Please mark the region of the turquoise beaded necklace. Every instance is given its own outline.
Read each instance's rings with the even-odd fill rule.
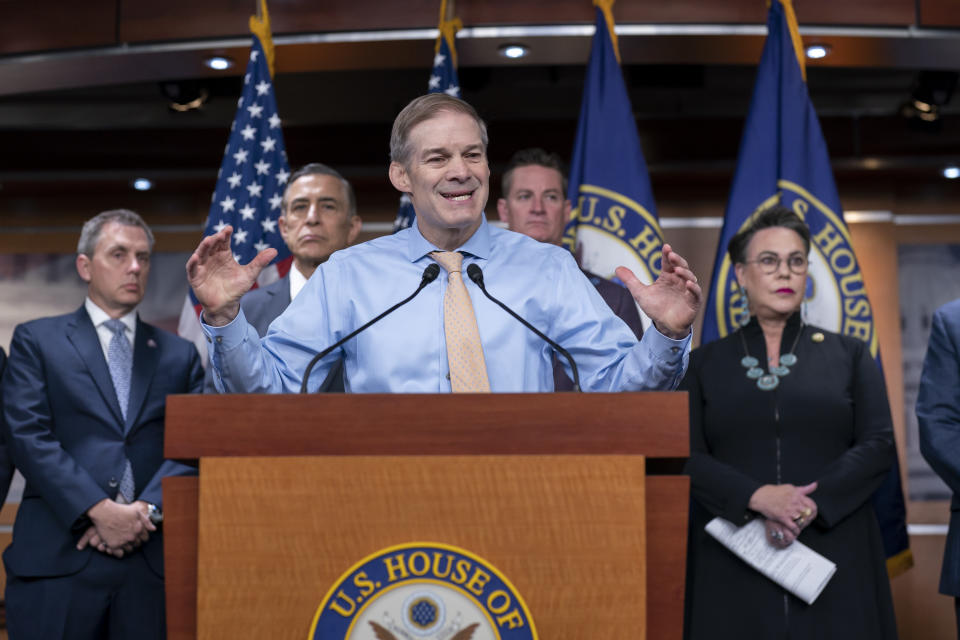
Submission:
[[[756,380],[756,385],[760,390],[767,391],[775,389],[779,384],[781,378],[789,374],[792,367],[799,361],[794,353],[805,325],[802,322],[789,352],[780,356],[778,366],[769,367],[767,374],[759,366],[759,360],[749,354],[745,337],[742,330],[738,330],[745,355],[739,363],[747,370],[746,375],[748,379]]]

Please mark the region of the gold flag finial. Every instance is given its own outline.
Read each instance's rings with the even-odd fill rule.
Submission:
[[[612,8],[616,0],[593,0],[594,5],[601,9],[606,20],[608,32],[612,43],[613,48],[618,64],[621,62],[617,37],[615,31],[615,25],[612,13]]]
[[[435,47],[435,52],[439,52],[441,44],[441,39],[445,39],[452,56],[454,66],[457,66],[457,52],[454,43],[455,35],[462,27],[462,21],[458,18],[450,18],[454,12],[454,0],[441,0],[440,15],[438,25],[438,35]]]
[[[258,10],[257,15],[249,17],[249,28],[252,33],[259,38],[265,53],[271,78],[274,76],[274,71],[275,51],[272,39],[269,15],[267,8],[266,0],[259,0]]]
[[[797,60],[802,76],[804,82],[806,82],[805,55],[802,40],[799,34],[798,25],[792,2],[792,0],[779,0],[784,9],[791,38],[794,48]]]

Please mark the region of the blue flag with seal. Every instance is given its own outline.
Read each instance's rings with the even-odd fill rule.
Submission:
[[[810,227],[812,247],[805,297],[805,322],[863,340],[880,367],[879,344],[871,306],[847,228],[831,168],[828,151],[806,85],[803,51],[791,0],[774,0],[769,9],[767,38],[760,61],[754,91],[739,152],[739,159],[724,219],[705,315],[702,342],[708,342],[728,335],[747,322],[749,315],[726,250],[729,241],[757,211],[779,202],[802,217]],[[896,575],[913,565],[906,529],[905,508],[897,461],[873,500],[883,535],[889,574]]]
[[[611,10],[614,0],[596,0],[596,29],[587,70],[577,134],[571,165],[568,196],[573,206],[562,243],[575,254],[583,268],[611,280],[617,266],[628,266],[644,284],[651,284],[659,274],[663,240],[648,174],[634,117],[619,63]],[[651,322],[641,313],[645,329]]]
[[[460,97],[460,89],[456,66],[456,52],[454,40],[457,32],[463,27],[460,18],[446,19],[447,0],[442,0],[440,12],[440,21],[438,27],[438,35],[431,73],[428,82],[428,93],[445,93],[454,97]],[[393,228],[394,233],[412,225],[415,218],[415,212],[408,194],[402,194],[400,204]]]

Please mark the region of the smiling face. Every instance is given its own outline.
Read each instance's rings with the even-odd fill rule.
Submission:
[[[297,267],[306,277],[310,276],[318,265],[326,261],[333,252],[344,248],[354,241],[361,228],[360,217],[350,215],[346,189],[342,181],[335,176],[323,174],[306,174],[287,187],[284,200],[286,205],[283,215],[278,220],[281,235],[293,255]]]
[[[391,182],[400,192],[409,193],[417,216],[417,225],[424,237],[442,250],[454,250],[469,238],[481,224],[489,188],[489,168],[480,129],[476,121],[467,114],[450,111],[440,111],[437,115],[421,122],[411,129],[408,138],[411,151],[406,162],[392,162],[389,171]]]
[[[141,227],[126,225],[113,221],[102,226],[92,257],[82,254],[77,255],[76,267],[81,278],[88,283],[88,294],[91,300],[113,318],[118,318],[132,311],[143,298],[150,266],[150,244],[145,232]]]
[[[542,242],[559,245],[572,206],[563,193],[563,176],[555,169],[539,165],[516,166],[510,177],[510,191],[498,200],[498,212],[500,219],[508,224],[509,229],[521,233]]]
[[[807,276],[807,254],[803,240],[797,232],[784,227],[769,227],[756,232],[750,240],[746,248],[746,263],[735,264],[736,277],[740,285],[746,290],[751,314],[761,318],[785,318],[799,309],[803,299]]]

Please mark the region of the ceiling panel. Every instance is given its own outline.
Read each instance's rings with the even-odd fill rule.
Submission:
[[[802,25],[813,24],[858,25],[909,25],[915,23],[916,11],[916,0],[793,0],[798,22]]]
[[[268,6],[274,34],[384,29],[427,28],[436,26],[439,6],[438,0],[405,0],[401,2],[383,2],[379,0],[272,0]],[[127,42],[157,41],[179,39],[201,39],[248,34],[248,17],[256,11],[253,0],[166,0],[162,2],[145,2],[141,0],[119,0],[121,7],[120,39]]]
[[[0,54],[13,54],[55,49],[104,46],[115,44],[117,25],[117,0],[86,0],[79,2],[72,0],[44,0],[40,2],[0,2]]]
[[[956,0],[917,0],[920,25],[930,27],[960,27],[960,6]]]

